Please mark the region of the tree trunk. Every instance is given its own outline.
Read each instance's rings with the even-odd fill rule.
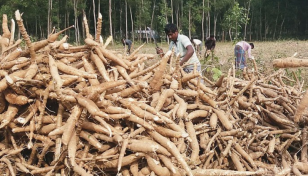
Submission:
[[[75,22],[75,39],[78,46],[80,42],[80,40],[79,26],[77,13],[78,11],[77,7],[78,3],[78,0],[74,0],[74,16],[75,20],[74,18]]]
[[[281,37],[283,25],[284,25],[285,17],[284,17],[280,26],[280,28],[279,39]]]
[[[216,12],[216,0],[214,0],[215,7],[214,5],[215,9],[214,7],[214,24],[213,35],[216,36],[217,22],[218,14]]]
[[[236,27],[235,30],[235,36],[237,39],[239,35],[238,34],[238,27]],[[236,18],[236,26],[238,26],[238,22]]]
[[[39,27],[39,28],[41,32],[40,33],[41,37],[43,37],[44,36],[41,24]],[[18,32],[17,38],[20,39],[20,32]]]
[[[274,29],[273,34],[273,38],[272,39],[274,40],[276,36],[276,31],[278,23],[279,14],[280,8],[280,4],[278,0],[277,4],[278,8],[277,6],[278,10],[277,15],[276,17]]]
[[[95,6],[95,0],[92,1],[93,5],[93,13],[94,25],[95,23],[94,27],[95,35],[93,36],[96,36],[96,19]]]
[[[119,35],[120,39],[122,39],[123,33],[122,26],[123,28],[122,24],[123,24],[122,20],[122,16],[123,10],[121,5],[120,9],[119,22]],[[120,0],[120,5],[122,2],[122,0]],[[118,37],[117,35],[116,37]],[[125,6],[124,7],[125,9]]]
[[[51,32],[52,24],[52,19],[51,21],[52,16],[51,11],[52,13],[52,0],[49,0],[48,3],[48,15],[47,26],[47,30],[48,36]]]
[[[217,15],[214,15],[214,24],[213,35],[216,36],[216,32],[217,28],[216,29],[217,25]]]
[[[70,14],[68,10],[66,13],[67,14],[66,19],[66,26],[67,28],[70,24],[69,25],[70,18]],[[70,33],[66,31],[67,32],[69,37],[70,37]]]
[[[112,23],[112,27],[113,33],[111,34],[116,34],[116,23]],[[116,1],[113,1],[113,3],[112,7],[116,7]],[[117,15],[117,13],[114,14],[114,19],[116,19]],[[114,40],[116,36],[113,36],[113,38]],[[113,42],[113,41],[112,40],[112,42]]]
[[[69,26],[69,12],[67,10],[67,1],[65,1],[64,8],[66,12],[64,14],[64,26],[65,28]],[[70,39],[70,37],[69,32],[65,31],[65,35],[66,33]]]
[[[250,6],[251,0],[249,0],[248,5],[246,17],[244,29],[244,40],[246,40],[247,30],[248,18],[250,10]]]
[[[208,13],[208,37],[211,33],[211,26],[210,13],[210,0],[208,0],[208,10],[209,8]]]
[[[173,0],[171,0],[171,22],[174,23],[173,12]]]
[[[189,32],[189,38],[191,38],[191,7],[189,7],[189,11],[188,15],[190,16],[188,16],[189,28],[188,26]]]
[[[259,10],[260,12],[259,21],[260,19],[259,24],[259,28],[260,40],[262,40],[262,12],[261,14],[262,10],[262,5],[261,5]],[[262,2],[262,1],[261,0],[261,2]]]
[[[165,12],[165,16],[166,24],[170,23],[168,22],[167,9],[167,4],[166,0],[164,0],[165,10],[166,8]],[[168,45],[169,43],[169,38],[167,37]]]
[[[58,18],[57,25],[58,26],[62,25],[59,23],[63,20],[60,19],[60,11],[61,7],[60,9],[61,4],[62,3],[58,2],[57,15],[57,20]],[[61,13],[61,15],[62,15],[62,14]]]
[[[265,14],[264,17],[265,15],[264,24],[264,40],[268,39],[267,38],[267,34],[268,26],[266,12]]]
[[[153,24],[153,23],[155,11],[156,0],[153,1],[153,6],[151,20],[151,25],[150,26],[152,30]]]
[[[204,10],[205,4],[205,0],[203,0],[202,5],[202,20],[201,24],[202,22],[201,28],[202,26],[202,37],[201,35],[202,39],[202,43],[204,43],[204,38],[205,40],[204,33],[204,18],[205,14],[204,16],[205,12]]]
[[[140,25],[139,24],[139,30],[140,32],[139,33],[138,40],[140,43],[141,39],[141,34],[142,36],[141,30],[142,30]]]
[[[146,37],[146,43],[150,42],[149,41],[149,38],[148,33],[145,33]],[[146,25],[144,30],[147,31],[147,28]]]
[[[180,8],[179,4],[178,4],[176,12],[176,16],[177,26],[179,26],[179,17],[180,19],[179,14]]]
[[[134,26],[133,17],[132,13],[131,6],[129,6],[131,19],[131,31],[133,42],[134,40]]]
[[[152,31],[153,29],[153,23],[155,10],[155,6],[156,0],[154,0],[153,3],[153,7],[152,14],[150,27]],[[150,41],[152,41],[152,38],[150,38]],[[152,32],[151,30],[150,32]]]
[[[112,10],[111,6],[112,0],[109,0],[109,15],[110,29],[110,36],[114,37],[113,36],[112,29]],[[112,38],[112,45],[114,45],[113,40]]]
[[[125,0],[125,26],[126,24],[125,29],[125,38],[128,38],[128,21],[127,16],[128,18],[127,7],[127,0]]]
[[[251,17],[250,27],[249,31],[250,31],[249,37],[249,41],[253,40],[252,39],[252,27],[254,15],[253,11]]]
[[[209,36],[209,24],[208,26],[209,22],[209,10],[207,10],[206,23],[207,24],[206,31],[205,30],[206,37]],[[209,1],[211,0],[207,0],[207,7],[209,7]]]
[[[183,8],[184,10],[183,0],[181,2],[181,15],[179,21],[179,25],[177,25],[181,28],[182,27],[182,23],[181,22],[184,17],[184,12]]]
[[[167,4],[166,0],[164,0],[165,8],[166,9],[165,12],[165,18],[167,25],[168,23],[168,15],[167,8]]]
[[[231,31],[232,33],[231,28],[229,28],[229,32],[228,30],[230,40],[232,43],[232,37],[231,33]]]

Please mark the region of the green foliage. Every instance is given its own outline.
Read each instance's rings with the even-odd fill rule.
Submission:
[[[189,12],[190,10],[191,19],[190,30],[192,34],[195,34],[197,30],[202,24],[200,23],[202,19],[202,6],[200,5],[200,1],[196,0],[187,0],[185,1],[184,2],[184,12],[185,16],[189,17]],[[182,24],[182,29],[186,32],[184,33],[188,33],[189,29],[189,18],[185,18],[181,20]]]
[[[212,74],[213,73],[212,77],[214,81],[217,81],[220,77],[222,75],[222,71],[219,69],[215,67],[211,69]]]
[[[227,10],[229,6],[233,4],[234,0],[217,0],[213,2],[211,2],[211,6],[217,11],[226,11],[226,8]]]
[[[242,7],[241,8],[237,2],[232,6],[234,7],[231,8],[225,13],[223,21],[221,25],[224,30],[234,31],[239,31],[246,22],[246,20],[249,20],[249,18],[247,18],[245,11],[246,9]],[[235,38],[236,40],[240,33],[236,33],[238,34],[235,34]]]
[[[303,80],[302,73],[303,72],[302,68],[297,68],[299,69],[285,69],[287,77],[289,77],[295,80],[296,80],[297,77],[298,80],[301,81]],[[293,85],[292,81],[290,84],[291,85]],[[293,76],[296,76],[296,78],[295,77]]]
[[[203,68],[202,71],[202,75],[208,78],[208,79],[212,79],[213,81],[217,81],[223,73],[222,74],[221,68],[221,64],[219,62],[219,58],[215,56],[213,52],[207,57],[203,57],[205,58],[202,60],[200,60],[201,66]]]
[[[13,17],[13,13],[15,13],[11,11],[11,7],[8,5],[4,5],[0,6],[0,14],[7,14],[8,18],[9,19]],[[0,22],[2,23],[2,18],[0,18]]]
[[[149,1],[139,1],[139,7],[141,8],[137,8],[135,14],[136,12],[136,24],[139,28],[139,26],[145,27],[143,26],[149,26],[149,25],[151,21],[151,16],[150,11],[151,13],[151,9],[150,5],[151,5]]]
[[[244,24],[247,24],[247,32],[251,32],[252,40],[266,40],[270,38],[277,39],[307,39],[308,36],[306,24],[308,13],[306,9],[307,0],[298,0],[294,1],[286,0],[216,0],[174,0],[170,1],[166,0],[111,0],[112,16],[112,27],[114,31],[115,39],[124,33],[123,29],[127,26],[129,31],[152,24],[152,29],[158,31],[162,37],[163,28],[167,22],[172,22],[179,25],[180,28],[186,36],[189,30],[193,36],[201,37],[202,32],[209,32],[214,33],[218,36],[222,36],[223,31],[225,36],[229,35],[234,42],[242,40],[239,36],[244,33]],[[92,34],[95,34],[94,13],[96,17],[99,12],[103,15],[102,36],[107,36],[110,34],[109,21],[109,1],[92,1],[73,0],[69,1],[51,0],[1,0],[0,11],[0,25],[2,21],[1,14],[7,14],[9,20],[15,19],[14,12],[18,9],[23,15],[23,20],[28,33],[43,38],[47,36],[47,16],[49,1],[52,2],[51,14],[52,22],[52,27],[63,28],[78,22],[78,28],[81,35],[84,34],[82,19],[82,11],[84,10],[87,16],[89,27]],[[69,40],[74,41],[75,34],[70,32],[65,32],[71,34]],[[77,11],[74,10],[74,4],[77,4]],[[127,2],[127,15],[126,13],[125,2]],[[189,16],[190,14],[191,20],[189,25]],[[202,25],[202,19],[204,19],[204,23]],[[94,8],[93,2],[96,4]],[[228,34],[231,33],[232,37]]]

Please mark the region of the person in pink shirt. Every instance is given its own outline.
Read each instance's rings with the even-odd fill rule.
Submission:
[[[235,57],[235,68],[238,69],[244,69],[242,68],[246,67],[246,51],[247,53],[248,58],[253,59],[253,57],[251,53],[251,49],[255,48],[253,43],[248,43],[244,41],[239,41],[241,42],[236,43],[234,50]]]

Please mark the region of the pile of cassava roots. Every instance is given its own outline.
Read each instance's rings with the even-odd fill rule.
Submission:
[[[139,53],[144,44],[135,49],[130,55],[122,51],[114,51],[107,48],[112,38],[107,38],[105,42],[100,41],[102,22],[101,14],[97,20],[97,29],[95,36],[90,35],[87,19],[82,18],[86,35],[83,45],[75,46],[66,43],[68,36],[62,32],[73,29],[74,25],[61,31],[54,31],[45,39],[32,43],[17,9],[9,29],[7,15],[3,15],[0,56],[0,169],[1,175],[83,175],[162,176],[243,175],[297,175],[308,174],[307,149],[307,114],[306,109],[308,98],[303,89],[304,84],[297,79],[296,75],[288,74],[281,68],[270,75],[259,73],[255,61],[253,69],[243,69],[241,76],[236,76],[234,68],[214,82],[202,76],[196,70],[186,74],[178,63],[179,57],[169,50],[161,59],[155,54]],[[14,40],[15,28],[20,32],[22,39]],[[146,64],[157,59],[153,64]]]

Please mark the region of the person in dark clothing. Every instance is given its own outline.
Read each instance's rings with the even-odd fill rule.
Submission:
[[[130,50],[132,45],[132,41],[128,39],[123,38],[122,41],[123,46],[125,47],[126,44],[128,46],[127,51],[128,54],[130,54]]]
[[[216,40],[214,35],[210,35],[210,37],[206,38],[205,45],[206,49],[205,53],[205,57],[207,57],[211,54],[210,53],[214,51],[216,44]]]

